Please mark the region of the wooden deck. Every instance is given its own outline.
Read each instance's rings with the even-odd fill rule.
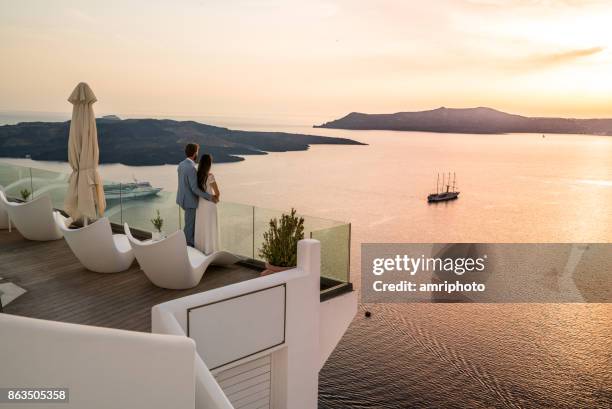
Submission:
[[[168,290],[156,287],[148,280],[136,262],[125,272],[110,274],[95,273],[85,269],[71,251],[64,240],[45,242],[36,242],[25,240],[14,228],[12,233],[0,229],[0,283],[12,282],[28,291],[6,306],[2,312],[29,317],[73,323],[149,332],[151,327],[151,307],[165,301],[258,277],[259,271],[240,265],[228,267],[209,267],[199,285],[189,290]]]

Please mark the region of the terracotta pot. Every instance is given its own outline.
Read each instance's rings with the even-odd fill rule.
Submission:
[[[261,276],[270,275],[268,274],[276,273],[294,268],[296,267],[284,267],[276,266],[272,265],[267,262],[265,264],[266,270],[265,270],[261,272]]]

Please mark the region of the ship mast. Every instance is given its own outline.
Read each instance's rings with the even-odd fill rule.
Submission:
[[[436,194],[439,194],[439,173],[438,171],[437,177],[436,190]]]
[[[445,173],[443,173],[443,178],[442,183],[441,187],[442,185],[442,189],[444,189],[445,183]]]

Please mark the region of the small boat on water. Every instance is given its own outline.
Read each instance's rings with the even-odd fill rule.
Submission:
[[[456,190],[456,176],[453,172],[453,177],[452,188],[450,182],[450,171],[448,174],[448,180],[445,180],[445,175],[443,172],[442,189],[447,189],[440,192],[440,188],[439,173],[437,177],[436,192],[431,194],[427,196],[428,203],[440,202],[454,200],[458,198],[460,192]]]
[[[104,185],[104,192],[107,201],[113,201],[139,199],[155,196],[163,189],[154,187],[148,181],[139,181],[135,180],[134,182],[124,183],[113,183]]]

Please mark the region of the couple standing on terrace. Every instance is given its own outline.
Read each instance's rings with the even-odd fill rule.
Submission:
[[[196,166],[196,162],[199,154],[199,145],[194,143],[186,144],[185,151],[186,158],[178,166],[178,188],[176,202],[184,211],[185,226],[184,231],[188,246],[194,247],[208,255],[219,250],[219,228],[216,204],[219,200],[220,192],[214,176],[210,171],[212,163],[212,156],[204,153]]]

